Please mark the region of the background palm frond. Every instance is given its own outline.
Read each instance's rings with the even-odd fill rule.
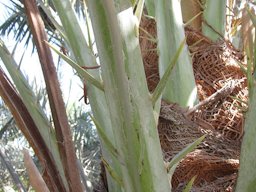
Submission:
[[[24,7],[22,3],[22,1],[16,0],[10,0],[8,4],[3,4],[6,8],[8,12],[8,16],[6,20],[1,24],[0,25],[0,34],[6,36],[14,35],[13,36],[15,40],[15,41],[20,42],[24,41],[24,44],[26,48],[29,44],[31,42],[33,46],[33,52],[35,46],[32,40],[31,32],[28,26],[27,18],[26,17]],[[38,8],[42,18],[45,25],[45,28],[49,38],[49,41],[60,46],[62,41],[61,37],[56,32],[56,28],[47,15],[39,5],[38,4]],[[48,4],[51,5],[53,4]]]

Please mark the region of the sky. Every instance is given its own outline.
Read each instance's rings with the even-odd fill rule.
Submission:
[[[44,86],[44,82],[40,64],[38,57],[36,53],[32,53],[32,49],[31,42],[26,50],[22,41],[17,47],[14,55],[15,61],[19,64],[23,55],[23,61],[22,59],[21,65],[21,69],[24,75],[28,77],[30,82],[35,81],[40,86]],[[64,62],[60,62],[58,66],[60,77],[60,81],[63,93],[64,101],[69,102],[70,106],[73,102],[80,103],[79,100],[83,95],[83,84],[79,78],[75,75],[73,70],[68,64]],[[4,22],[7,17],[8,19],[8,13],[5,6],[2,4],[11,4],[6,0],[0,0],[0,26]],[[16,43],[14,39],[12,33],[7,37],[0,36],[0,37],[4,42],[9,51],[12,52]],[[54,61],[57,65],[58,61],[58,56],[52,52],[53,54]],[[0,66],[4,68],[4,66],[2,62],[0,58]],[[23,54],[25,50],[24,57]],[[83,100],[80,101],[83,102]]]

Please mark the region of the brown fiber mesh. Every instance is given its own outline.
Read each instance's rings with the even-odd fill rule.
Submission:
[[[214,43],[200,33],[194,31],[190,28],[186,28],[187,43],[192,56],[194,73],[200,101],[204,100],[227,85],[232,85],[229,94],[224,93],[199,108],[188,117],[185,110],[174,104],[168,104],[162,101],[161,109],[158,128],[161,145],[163,151],[164,159],[169,161],[179,152],[202,135],[207,133],[207,136],[202,144],[194,151],[188,154],[179,164],[176,169],[172,179],[173,191],[182,191],[185,185],[193,176],[197,175],[195,183],[193,187],[193,191],[205,192],[218,191],[233,191],[235,184],[239,163],[239,157],[241,138],[243,134],[243,123],[244,119],[242,111],[246,109],[246,104],[248,94],[246,78],[236,61],[242,60],[242,54],[238,51],[229,43],[225,41],[220,41]],[[156,28],[154,20],[143,17],[141,24],[140,37],[140,41],[144,64],[149,90],[153,91],[159,81],[158,66],[158,58],[156,48],[156,43],[149,39],[156,36]]]
[[[149,91],[152,92],[155,88],[158,82],[159,82],[158,65],[157,44],[155,43],[156,39],[156,25],[154,20],[153,19],[149,19],[143,16],[141,21],[140,28],[140,43],[144,66],[147,79],[148,87]]]
[[[206,44],[191,48],[194,72],[194,74],[198,90],[199,99],[203,100],[222,88],[232,81],[234,89],[230,95],[225,95],[220,99],[216,100],[201,108],[194,114],[194,118],[197,119],[203,120],[209,124],[215,129],[217,130],[228,139],[241,139],[243,132],[243,124],[244,118],[241,110],[247,106],[243,103],[247,101],[248,93],[246,77],[239,66],[238,62],[242,57],[241,53],[233,48],[231,44],[225,41],[219,41],[216,43]]]
[[[196,191],[211,191],[208,185],[212,185],[213,187],[216,181],[215,189],[220,188],[224,191],[224,186],[233,187],[234,181],[225,180],[226,176],[228,178],[232,175],[237,173],[239,164],[238,161],[239,156],[240,142],[237,140],[228,140],[217,132],[207,129],[205,129],[199,126],[194,122],[188,119],[183,113],[181,108],[175,104],[169,104],[162,102],[161,110],[158,129],[159,129],[159,135],[165,161],[170,161],[177,153],[201,136],[207,134],[205,140],[200,144],[196,150],[190,153],[181,161],[176,169],[172,178],[172,185],[175,191],[182,191],[184,186],[193,176],[197,175],[197,179],[195,181],[195,185]],[[217,182],[217,178],[223,178],[223,181],[228,181],[223,183]]]

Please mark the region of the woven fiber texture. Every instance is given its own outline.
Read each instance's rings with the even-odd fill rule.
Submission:
[[[247,80],[245,75],[239,65],[243,58],[242,53],[235,49],[230,42],[223,40],[219,40],[218,42],[201,44],[196,46],[190,45],[190,50],[192,55],[194,74],[198,90],[199,99],[202,101],[209,97],[219,90],[228,85],[230,86],[231,91],[227,94],[223,93],[219,98],[214,99],[206,105],[197,110],[197,111],[194,115],[195,120],[198,119],[205,122],[212,128],[218,131],[228,139],[241,139],[243,132],[243,123],[244,121],[243,112],[247,107],[246,103],[248,98]],[[187,32],[187,36],[193,35],[193,32]]]
[[[195,31],[191,28],[187,27],[186,32],[187,43],[192,57],[193,67],[200,103],[195,109],[184,109],[173,103],[169,103],[162,101],[158,128],[161,145],[163,152],[164,160],[169,161],[179,152],[202,135],[207,134],[205,140],[192,152],[187,155],[179,164],[176,169],[171,182],[174,191],[181,191],[189,180],[194,176],[197,176],[193,187],[193,191],[207,192],[216,191],[233,191],[236,181],[239,164],[239,160],[241,140],[243,133],[244,112],[247,108],[248,91],[246,77],[240,67],[243,57],[242,53],[234,48],[231,43],[225,40],[220,40],[214,43],[199,32]],[[143,17],[141,22],[140,39],[141,50],[143,57],[145,72],[147,79],[149,89],[152,93],[159,81],[158,69],[157,41],[155,21],[149,18]]]

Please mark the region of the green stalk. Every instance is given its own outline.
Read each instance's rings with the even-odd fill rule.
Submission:
[[[149,16],[155,17],[155,4],[154,0],[145,0],[145,4],[147,9],[148,15],[151,15]]]
[[[256,170],[254,169],[256,166],[255,156],[256,152],[256,141],[255,143],[256,133],[255,115],[256,113],[256,102],[255,98],[256,94],[256,88],[255,83],[254,81],[254,86],[251,90],[249,105],[249,107],[248,111],[246,115],[245,128],[244,126],[245,133],[242,144],[241,150],[240,161],[240,165],[237,183],[236,190],[234,191],[239,192],[252,192],[256,191]]]
[[[69,45],[78,65],[83,66],[96,66],[96,59],[91,50],[88,46],[73,9],[69,0],[53,0],[56,9],[60,17]],[[108,140],[112,141],[115,147],[112,126],[109,115],[109,111],[107,107],[105,97],[103,92],[89,82],[87,82],[86,85],[87,92],[93,114],[97,121],[105,131],[105,134],[108,138]],[[111,154],[103,147],[102,150],[104,158],[117,173],[119,176],[119,166],[115,159],[113,159]],[[110,175],[107,175],[108,179],[108,190],[112,192],[117,192],[121,191],[121,186],[112,179]],[[95,79],[101,80],[100,74],[98,68],[93,70],[87,70]],[[102,140],[101,143],[105,143]]]
[[[204,135],[202,136],[192,143],[187,146],[181,151],[176,155],[174,157],[167,165],[167,171],[168,171],[184,158],[186,155],[192,151],[205,139],[206,135]]]
[[[182,192],[190,192],[191,191],[195,180],[197,176],[192,177],[191,179],[183,190]]]
[[[118,156],[118,152],[116,148],[115,150],[114,144],[113,146],[112,141],[110,141],[106,135],[104,130],[94,117],[91,114],[90,116],[91,118],[96,127],[98,133],[100,137],[104,143],[103,143],[107,150],[111,152],[111,153],[116,159]]]
[[[253,42],[249,42],[252,44],[253,50],[250,50],[250,45],[247,45],[248,52],[251,57],[249,55],[250,61],[248,58],[247,63],[248,67],[247,71],[247,75],[249,92],[249,101],[248,110],[246,114],[245,121],[244,129],[245,133],[243,137],[242,146],[241,145],[240,165],[237,182],[236,192],[244,192],[242,191],[251,192],[256,191],[256,184],[255,186],[256,178],[256,170],[254,169],[256,166],[255,158],[256,148],[256,141],[255,143],[256,131],[255,117],[256,111],[256,86],[255,82],[256,80],[255,75],[255,71],[253,74],[251,69],[255,69],[255,55],[256,43],[255,39]],[[249,15],[254,25],[255,30],[256,24],[255,15],[252,15],[250,11],[247,9]]]
[[[143,65],[139,47],[139,42],[136,33],[136,27],[137,19],[133,16],[132,6],[127,7],[121,3],[117,7],[119,11],[117,20],[115,6],[112,1],[98,0],[100,1],[89,0],[88,5],[95,35],[95,37],[101,63],[102,75],[104,83],[104,89],[115,137],[116,144],[116,148],[119,154],[118,159],[120,163],[122,179],[124,187],[124,191],[156,191],[165,192],[170,190],[166,172],[164,168],[161,149],[154,118],[153,107],[147,87]]]
[[[180,2],[177,0],[159,0],[156,4],[156,10],[157,32],[158,39],[159,57],[159,64],[160,76],[162,77],[168,67],[168,65],[172,59],[175,55],[178,49],[185,37],[182,18]],[[197,99],[197,94],[191,61],[187,47],[185,47],[182,51],[178,60],[172,72],[166,87],[163,93],[163,99],[180,104],[182,106],[193,106]]]
[[[93,77],[92,75],[76,63],[71,59],[62,53],[55,47],[47,42],[46,42],[52,49],[53,50],[65,61],[72,67],[76,70],[77,73],[87,81],[89,82],[99,89],[103,91],[104,90],[102,82],[101,82]],[[99,67],[101,66],[96,66],[96,68]],[[84,67],[86,67],[85,65]],[[91,70],[93,70],[92,68]]]
[[[176,63],[183,48],[185,43],[185,40],[184,40],[178,49],[178,50],[174,57],[168,66],[168,67],[160,80],[157,86],[152,95],[152,101],[154,105],[156,102],[160,97],[163,91],[166,86],[167,83],[172,70],[175,65],[175,63]]]
[[[139,22],[137,23],[140,23],[141,19],[143,13],[144,5],[145,0],[138,0],[137,7],[135,11],[135,14],[134,14],[137,18]]]
[[[215,41],[219,38],[221,37],[225,37],[226,16],[226,7],[227,1],[225,0],[206,0],[205,7],[204,11],[203,16],[205,22],[203,22],[202,29],[203,34],[210,38],[211,40]]]

